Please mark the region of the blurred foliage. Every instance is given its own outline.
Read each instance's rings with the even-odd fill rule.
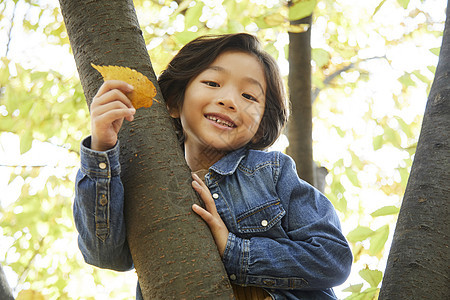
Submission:
[[[436,66],[432,62],[415,67],[400,66],[394,54],[411,48],[426,49],[430,55],[439,55],[439,38],[442,34],[443,22],[429,11],[435,1],[383,0],[364,1],[342,0],[274,1],[151,0],[134,0],[135,6],[155,71],[159,74],[178,50],[187,42],[200,35],[247,31],[256,34],[263,42],[266,50],[278,60],[283,71],[287,64],[288,32],[301,32],[308,28],[290,25],[289,21],[304,17],[314,11],[312,48],[313,88],[317,95],[314,102],[314,142],[315,160],[328,169],[326,193],[341,217],[344,232],[353,248],[354,266],[350,279],[336,291],[348,299],[375,299],[378,293],[389,245],[414,154],[422,117],[416,102],[421,99],[423,108]],[[14,47],[14,42],[23,38],[20,34],[43,36],[46,47],[56,47],[60,53],[69,54],[68,39],[56,0],[7,0],[0,3],[0,70],[0,151],[6,152],[6,136],[18,137],[20,141],[16,157],[24,157],[33,152],[38,141],[47,143],[66,153],[67,159],[54,158],[51,164],[33,165],[1,161],[0,166],[0,186],[3,190],[0,196],[0,262],[11,279],[11,285],[19,299],[133,299],[136,276],[132,273],[125,275],[92,267],[85,264],[76,246],[76,233],[72,219],[73,184],[76,171],[80,140],[89,134],[89,115],[82,90],[72,65],[70,70],[42,65],[34,56],[28,60],[15,54],[27,43]],[[392,87],[379,86],[380,77],[391,76]]]

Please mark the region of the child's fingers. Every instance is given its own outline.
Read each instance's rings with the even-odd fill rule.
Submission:
[[[206,210],[198,205],[197,204],[193,204],[192,207],[193,211],[199,215],[211,228],[212,224],[213,226],[214,218],[211,213]]]
[[[96,126],[102,127],[102,125],[106,126],[110,126],[107,124],[112,124],[114,121],[126,118],[128,121],[132,121],[134,115],[135,109],[125,108],[121,108],[123,109],[113,109],[99,115],[98,114],[94,120],[93,118],[93,125]]]
[[[192,185],[196,192],[198,193],[205,204],[206,210],[212,214],[217,214],[217,210],[215,204],[215,203],[208,188],[195,173],[194,175],[192,176],[194,180],[192,183]]]
[[[128,93],[133,91],[134,87],[127,83],[123,81],[117,80],[107,80],[102,84],[97,93],[96,96],[100,96],[111,90],[117,89],[120,90],[125,93]]]
[[[93,99],[92,103],[91,104],[91,111],[96,108],[96,107],[105,105],[112,102],[119,102],[129,108],[133,108],[131,101],[121,90],[117,89],[111,89],[113,90],[109,90],[104,93],[100,95],[96,95]]]
[[[196,213],[206,222],[210,229],[213,236],[221,257],[223,256],[228,238],[229,232],[226,226],[219,215],[217,213],[213,214],[201,207],[196,204],[192,204],[192,210]]]
[[[130,107],[119,101],[114,101],[101,105],[95,106],[91,108],[91,114],[93,118],[107,114],[111,113],[115,113],[116,114],[119,112],[123,113],[122,117],[126,117],[134,114],[136,110],[135,111],[134,107]],[[116,117],[114,120],[120,117]]]

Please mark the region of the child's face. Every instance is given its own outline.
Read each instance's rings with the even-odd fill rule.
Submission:
[[[196,77],[191,80],[186,89],[185,96],[181,112],[175,112],[170,115],[180,118],[185,136],[185,149],[191,147],[213,149],[220,151],[229,151],[237,149],[245,145],[254,138],[264,113],[265,105],[266,82],[262,65],[255,57],[248,53],[230,50],[220,54],[210,66]]]

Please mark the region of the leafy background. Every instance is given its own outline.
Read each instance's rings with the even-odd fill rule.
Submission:
[[[135,6],[156,74],[160,73],[179,48],[194,37],[205,34],[247,31],[257,35],[263,42],[267,51],[275,57],[287,79],[288,31],[300,32],[305,28],[290,26],[289,20],[303,17],[314,11],[312,33],[312,53],[314,104],[313,136],[315,161],[328,169],[326,194],[335,206],[342,221],[343,230],[352,246],[354,257],[352,273],[347,282],[335,289],[341,299],[377,299],[397,215],[412,163],[425,105],[437,62],[445,17],[445,1],[431,0],[314,0],[294,1],[288,10],[287,1],[271,0],[217,0],[153,1],[135,0]],[[134,299],[136,276],[134,272],[119,273],[99,269],[85,264],[76,244],[76,233],[72,218],[73,184],[79,161],[79,143],[89,132],[89,115],[77,74],[57,0],[3,0],[0,4],[0,258],[14,294],[21,299]],[[284,136],[275,147],[281,151],[288,142]]]

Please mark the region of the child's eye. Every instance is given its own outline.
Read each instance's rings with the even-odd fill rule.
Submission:
[[[203,83],[209,86],[214,87],[218,87],[221,86],[217,83],[212,81],[204,81]]]
[[[253,101],[257,102],[258,100],[256,98],[249,94],[245,93],[241,95],[243,96],[243,97],[252,101]]]

